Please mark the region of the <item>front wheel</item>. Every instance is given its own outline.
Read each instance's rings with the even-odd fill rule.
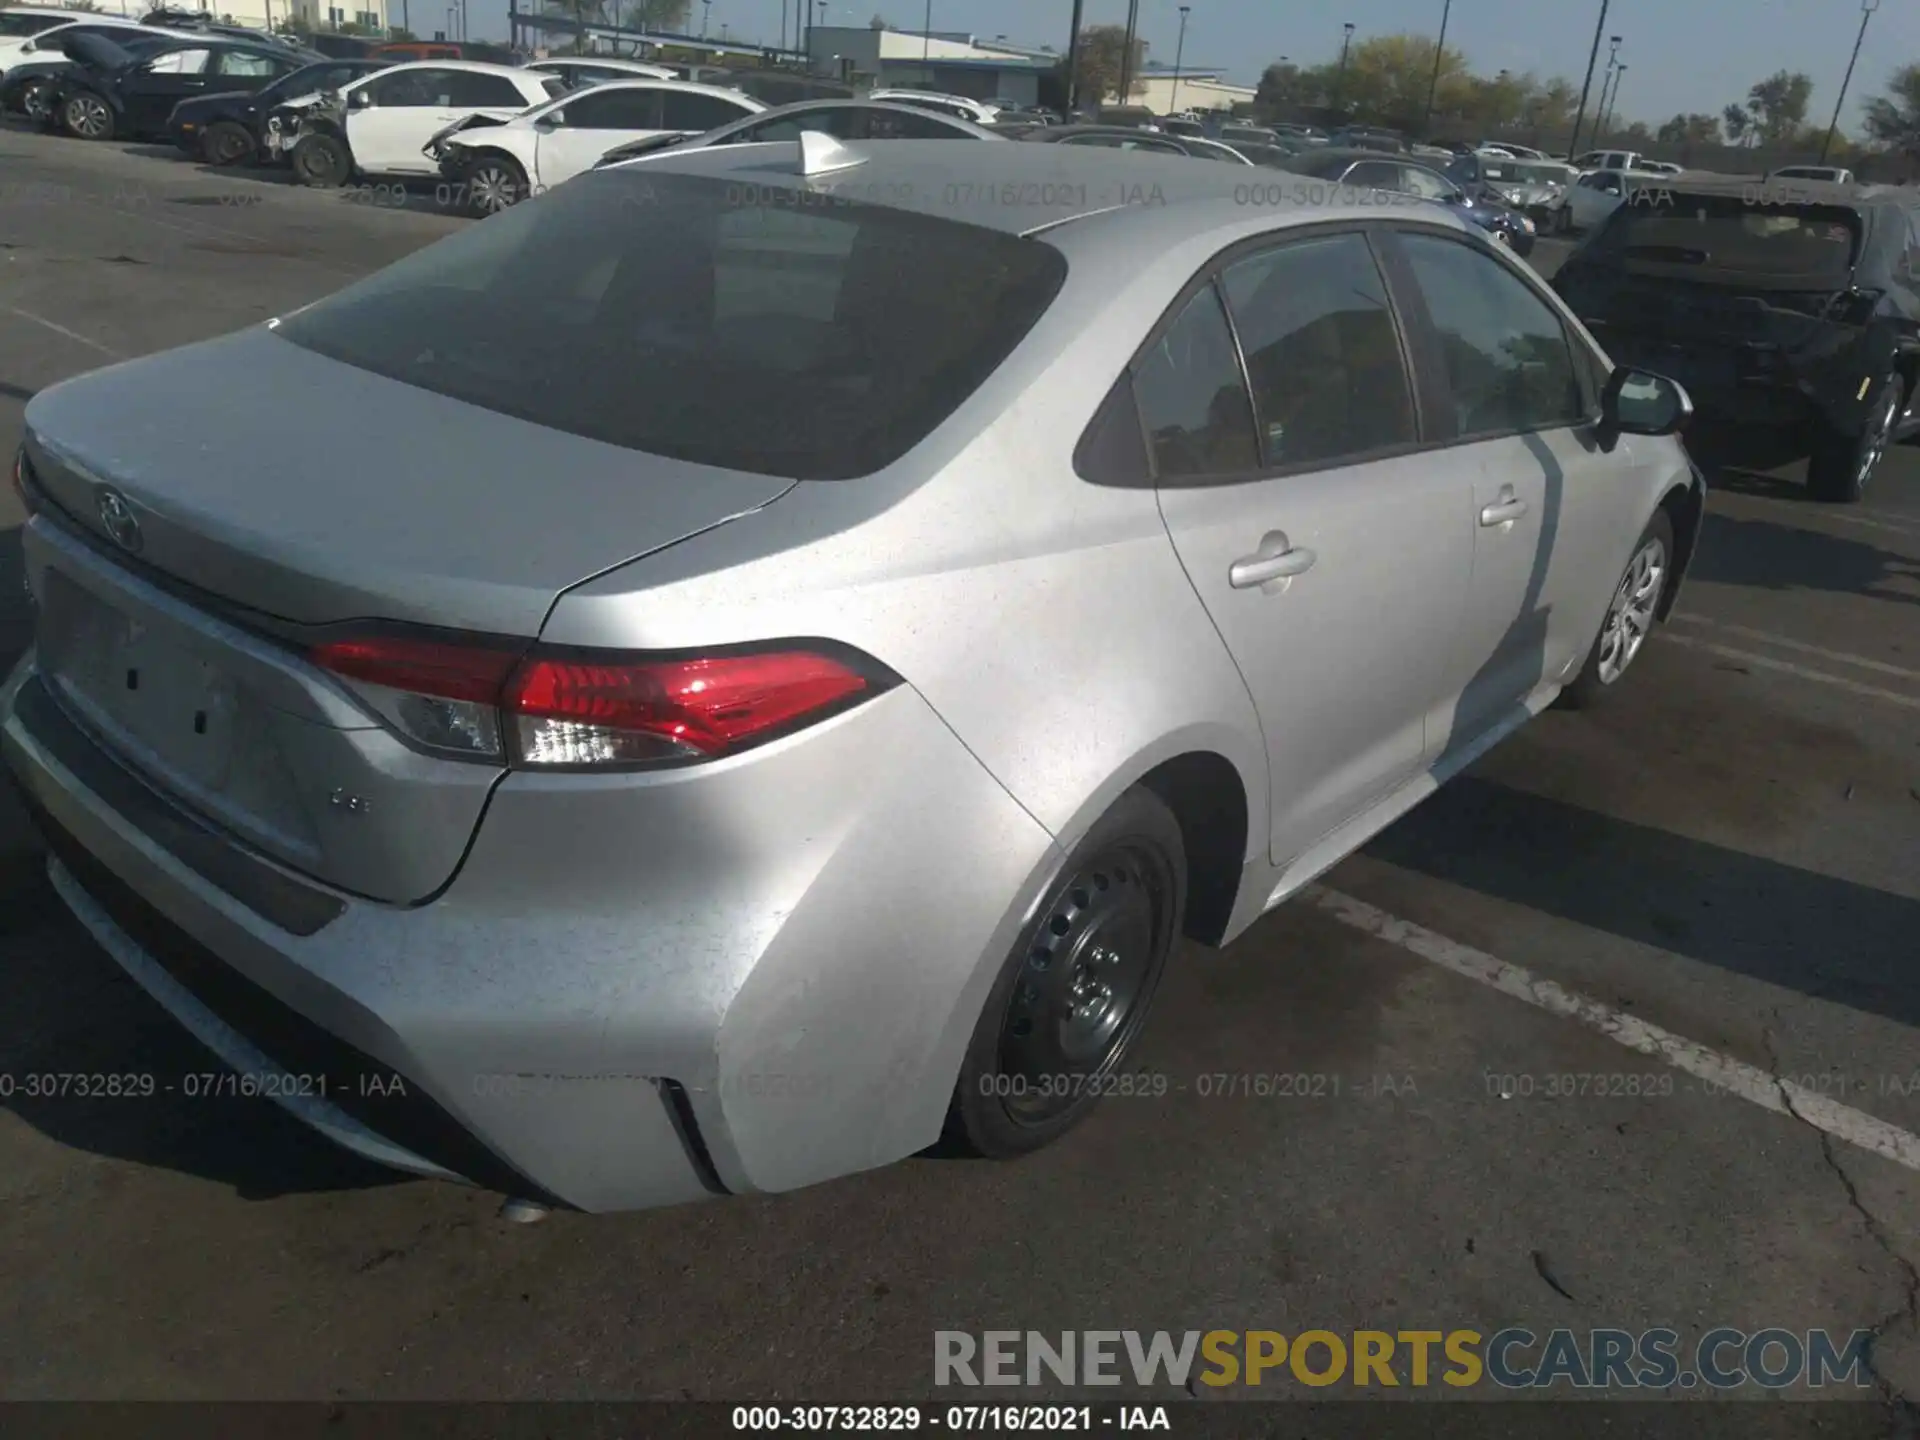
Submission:
[[[528,197],[529,191],[527,178],[521,166],[508,156],[484,155],[469,168],[466,178],[470,206],[474,212],[482,216],[494,215]]]
[[[1083,1120],[1102,1095],[1118,1090],[1125,1059],[1139,1035],[1163,974],[1182,932],[1186,899],[1186,864],[1181,828],[1164,801],[1138,787],[1125,793],[1076,846],[1037,913],[1003,964],[971,1039],[952,1100],[943,1141],[951,1151],[1005,1159],[1040,1149]]]
[[[1897,372],[1885,378],[1874,397],[1859,435],[1849,435],[1823,425],[1815,436],[1809,460],[1807,484],[1812,497],[1823,502],[1847,504],[1858,502],[1879,466],[1902,414],[1905,390],[1902,378]]]
[[[303,136],[293,148],[289,156],[289,163],[295,177],[301,184],[314,188],[339,188],[348,182],[352,173],[352,158],[346,144],[336,136],[321,133]]]
[[[208,164],[221,167],[236,165],[250,158],[255,148],[252,135],[244,126],[232,121],[219,121],[210,126],[201,137],[202,156]]]
[[[61,118],[67,131],[77,138],[96,141],[106,140],[112,137],[115,127],[113,112],[106,102],[98,96],[85,92],[69,97],[62,109]]]
[[[1670,518],[1663,508],[1653,514],[1613,592],[1602,626],[1576,678],[1563,689],[1561,700],[1572,709],[1592,708],[1614,692],[1637,657],[1658,619],[1660,603],[1670,583],[1674,560],[1674,536]]]

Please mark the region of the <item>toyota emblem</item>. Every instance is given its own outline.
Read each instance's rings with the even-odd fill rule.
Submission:
[[[102,525],[108,536],[125,550],[136,553],[141,550],[143,542],[141,527],[130,503],[121,493],[110,488],[102,488],[97,494],[97,510]]]

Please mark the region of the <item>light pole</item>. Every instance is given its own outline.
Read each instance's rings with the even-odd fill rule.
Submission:
[[[1344,79],[1346,72],[1350,45],[1356,28],[1354,22],[1346,22],[1343,27],[1343,43],[1337,73],[1335,91],[1335,109],[1344,107]]]
[[[1593,72],[1597,62],[1598,50],[1611,0],[1602,0],[1579,106],[1569,145],[1568,160],[1578,154],[1578,141],[1584,121]]]
[[[1125,30],[1118,101],[1121,106],[1125,106],[1130,102],[1134,73],[1135,51],[1139,10],[1139,0],[1129,0],[1128,14]]]
[[[1862,0],[1862,19],[1830,126],[1824,140],[1820,158],[1822,165],[1827,161],[1834,138],[1844,102],[1863,42],[1868,22],[1872,14],[1879,6],[1880,0]]]
[[[1184,46],[1184,36],[1191,5],[1180,5],[1178,9],[1180,18],[1173,79],[1169,102],[1169,113],[1177,113],[1177,97]]]
[[[923,28],[923,69],[929,68],[930,56],[931,22],[932,12],[932,0],[926,0]]]
[[[1077,112],[1078,100],[1079,66],[1084,0],[1073,0],[1070,24],[1071,28],[1067,53],[1066,110],[1069,120]]]
[[[1444,56],[1444,44],[1450,13],[1451,0],[1444,0],[1442,18],[1422,129],[1424,138],[1430,131],[1431,123]]]
[[[703,12],[701,38],[706,39],[709,33],[710,15],[712,0],[702,0],[703,6]]]
[[[1603,115],[1601,125],[1596,132],[1596,137],[1603,139],[1608,132],[1606,128],[1616,117],[1616,109],[1618,93],[1623,75],[1629,67],[1623,63],[1615,68],[1612,92]]]
[[[1621,36],[1609,36],[1610,47],[1608,65],[1603,73],[1601,95],[1596,111],[1593,139],[1604,139],[1611,84],[1618,66],[1618,51],[1622,41]]]

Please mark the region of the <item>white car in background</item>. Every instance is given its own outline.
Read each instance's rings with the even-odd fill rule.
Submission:
[[[673,80],[681,78],[674,71],[663,66],[611,57],[575,56],[531,61],[523,68],[559,76],[571,90],[610,81],[638,79]]]
[[[95,34],[109,30],[184,39],[183,33],[146,26],[124,18],[87,12],[7,6],[0,9],[0,76],[13,65],[29,61],[64,58],[58,38],[80,26]]]
[[[1767,180],[1792,179],[1839,184],[1854,184],[1856,176],[1847,168],[1813,165],[1791,165],[1773,170],[1766,176]]]
[[[701,134],[764,113],[769,107],[737,91],[680,81],[635,80],[602,82],[564,94],[504,120],[469,116],[429,138],[427,160],[453,185],[459,202],[480,213],[492,214],[591,169],[610,149],[659,136]]]
[[[527,69],[472,61],[432,60],[404,63],[366,76],[334,92],[297,98],[276,109],[266,134],[269,151],[286,151],[296,180],[320,188],[338,187],[356,176],[430,176],[438,173],[439,165],[425,151],[438,134],[463,121],[482,116],[505,121],[537,105],[566,95],[565,82],[557,76]]]
[[[1000,114],[998,106],[974,100],[968,97],[900,88],[875,89],[864,98],[914,105],[983,126],[993,124]]]
[[[1560,211],[1560,225],[1563,230],[1588,231],[1600,224],[1621,204],[1632,190],[1644,185],[1657,186],[1673,177],[1644,170],[1597,169],[1583,174],[1567,191],[1565,204]]]

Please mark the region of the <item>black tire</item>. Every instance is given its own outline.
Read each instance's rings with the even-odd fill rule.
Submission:
[[[1656,510],[1634,546],[1624,571],[1615,584],[1602,624],[1576,678],[1563,689],[1560,702],[1572,709],[1591,709],[1617,691],[1658,621],[1659,607],[1673,581],[1676,551],[1672,523],[1665,509]],[[1657,546],[1658,575],[1652,578],[1651,593],[1642,593],[1644,581],[1636,581],[1636,569],[1651,546]],[[1637,627],[1622,621],[1637,614],[1644,622]],[[1625,646],[1625,659],[1619,659],[1618,646]]]
[[[65,101],[60,110],[60,125],[69,135],[83,140],[100,141],[113,139],[117,126],[111,106],[101,97],[83,89],[71,95]]]
[[[524,169],[511,157],[495,153],[484,153],[469,165],[465,175],[466,193],[469,207],[474,213],[483,217],[498,213],[529,197],[530,189]]]
[[[200,146],[201,156],[208,164],[223,167],[241,164],[251,160],[256,147],[253,136],[245,126],[233,121],[217,121],[201,135]]]
[[[345,142],[339,137],[324,133],[308,135],[299,140],[289,154],[289,166],[299,183],[312,188],[341,188],[351,179],[353,168],[351,153]]]
[[[1846,434],[1822,423],[1812,438],[1807,475],[1807,489],[1813,498],[1826,503],[1857,504],[1880,465],[1903,410],[1905,389],[1902,377],[1897,372],[1886,377],[1874,393],[1859,434]]]
[[[1080,1123],[1114,1082],[1143,1026],[1165,969],[1182,933],[1186,900],[1186,861],[1180,826],[1164,802],[1143,788],[1127,791],[1077,845],[992,986],[963,1061],[940,1147],[945,1153],[1008,1159],[1040,1149]]]

